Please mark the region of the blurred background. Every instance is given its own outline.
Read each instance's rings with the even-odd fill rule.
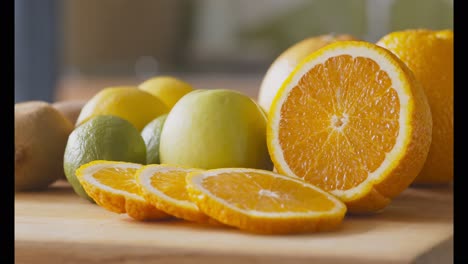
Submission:
[[[15,102],[30,100],[44,100],[49,102],[71,99],[88,99],[101,89],[116,85],[136,85],[150,77],[163,74],[178,77],[190,83],[196,88],[223,88],[240,90],[255,98],[262,78],[275,58],[288,47],[305,38],[316,35],[332,33],[345,33],[373,42],[392,31],[410,28],[453,29],[453,0],[140,0],[136,1],[130,0],[15,0]]]

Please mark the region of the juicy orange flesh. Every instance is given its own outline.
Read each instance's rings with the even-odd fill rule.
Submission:
[[[116,167],[118,168],[105,168],[100,170],[92,176],[99,182],[114,189],[120,190],[139,195],[139,190],[134,176],[137,169],[135,168],[122,168]]]
[[[190,201],[189,197],[185,189],[186,183],[185,177],[189,171],[178,170],[176,171],[156,172],[152,175],[151,180],[151,185],[156,189],[168,196],[175,199],[185,201]]]
[[[332,209],[335,205],[327,196],[301,184],[295,181],[287,180],[266,174],[248,172],[250,173],[233,172],[229,173],[222,173],[214,177],[206,177],[203,182],[203,187],[221,199],[225,200],[227,203],[244,210],[253,210],[263,212],[271,212],[275,213],[284,212],[296,212],[327,211]]]
[[[323,63],[315,66],[301,77],[297,85],[291,89],[281,108],[281,119],[279,125],[279,141],[286,163],[293,173],[307,181],[326,190],[346,190],[356,186],[367,178],[368,174],[376,170],[382,163],[386,155],[394,146],[399,130],[399,114],[400,104],[398,96],[387,73],[381,69],[375,61],[369,58],[342,55],[330,58]]]

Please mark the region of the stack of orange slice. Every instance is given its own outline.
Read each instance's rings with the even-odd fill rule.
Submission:
[[[167,165],[150,165],[146,166],[130,163],[103,161],[94,161],[80,167],[77,171],[78,178],[89,195],[100,205],[109,210],[120,214],[125,213],[138,220],[163,218],[169,215],[191,221],[215,224],[221,223],[256,233],[272,234],[323,231],[336,229],[344,218],[347,206],[330,194],[301,180],[262,170],[233,168],[203,171]]]

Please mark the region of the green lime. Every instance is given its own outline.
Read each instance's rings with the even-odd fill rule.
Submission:
[[[112,115],[120,117],[130,122],[140,131],[144,128],[145,125],[155,118],[165,113],[169,112],[169,108],[158,98],[147,92],[132,86],[118,86],[105,88],[93,96],[83,107],[77,119],[76,125],[78,126],[87,121],[91,118],[98,115]]]
[[[161,133],[160,146],[160,163],[180,165],[205,169],[210,169],[228,167],[239,167],[263,169],[272,169],[272,164],[268,153],[266,141],[266,129],[267,119],[265,114],[257,103],[246,95],[230,90],[219,89],[215,90],[200,90],[189,93],[179,100],[168,115]]]
[[[93,118],[76,128],[69,136],[64,155],[64,170],[68,181],[78,195],[92,201],[83,188],[76,177],[75,172],[77,168],[86,163],[96,160],[123,161],[144,164],[146,161],[146,149],[145,144],[138,130],[129,122],[119,117],[108,115],[100,115]]]
[[[167,113],[156,118],[146,125],[142,131],[141,135],[146,145],[146,164],[159,164],[160,162],[159,154],[160,138],[162,129],[164,124],[167,117]]]

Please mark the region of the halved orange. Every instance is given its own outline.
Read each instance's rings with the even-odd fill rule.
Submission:
[[[166,218],[170,216],[159,210],[149,203],[142,197],[135,179],[135,172],[143,165],[134,163],[98,160],[90,162],[79,167],[76,172],[77,177],[87,194],[100,206],[110,211],[120,214],[126,213],[131,217],[138,220],[148,220]]]
[[[431,141],[432,125],[431,115],[428,103],[422,88],[406,65],[391,52],[374,44],[362,41],[341,41],[327,46],[311,54],[300,63],[283,84],[273,102],[269,115],[267,130],[268,148],[276,169],[283,174],[300,178],[330,192],[345,202],[350,212],[368,212],[377,211],[388,205],[391,199],[403,191],[414,179],[420,171],[426,158]]]
[[[196,204],[191,201],[186,190],[186,175],[191,172],[201,171],[200,170],[170,165],[148,165],[139,169],[136,173],[136,180],[141,192],[147,201],[162,211],[179,218],[191,221],[203,223],[213,223],[216,222],[199,210]]]
[[[314,186],[299,179],[278,174],[270,171],[242,168],[224,168],[190,173],[187,178],[187,190],[191,198],[204,213],[224,224],[255,233],[274,234],[322,231],[335,229],[340,225],[346,212],[346,206],[339,200],[332,195]]]

